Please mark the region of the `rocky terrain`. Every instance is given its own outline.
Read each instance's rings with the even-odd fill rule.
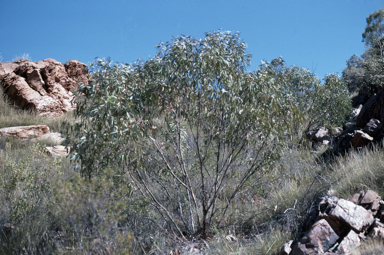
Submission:
[[[333,254],[351,254],[351,250],[359,246],[362,241],[368,238],[384,237],[384,202],[378,194],[371,190],[364,190],[346,199],[339,198],[333,195],[331,190],[327,196],[322,197],[316,207],[310,214],[303,227],[303,235],[300,240],[291,240],[283,246],[280,255]],[[42,61],[32,62],[22,59],[12,63],[0,63],[0,79],[5,93],[14,104],[22,109],[35,111],[39,115],[54,118],[72,110],[76,107],[73,102],[74,95],[72,91],[77,89],[79,83],[88,84],[88,73],[86,65],[77,61],[69,61],[64,65],[53,59],[46,59]],[[329,144],[332,155],[343,155],[350,150],[360,148],[382,140],[384,136],[382,123],[384,119],[384,89],[370,96],[360,95],[354,99],[353,104],[355,108],[350,114],[349,121],[340,128],[328,129],[324,127],[306,134],[307,140],[311,142],[316,146]],[[50,128],[45,125],[31,125],[0,128],[0,137],[10,137],[22,140],[26,142],[44,141],[53,145],[47,146],[45,152],[50,156],[59,157],[68,155],[69,149],[62,145],[64,138],[58,132],[50,132]]]
[[[75,106],[73,101],[74,97],[73,91],[77,89],[79,83],[88,84],[88,69],[86,65],[76,60],[72,60],[63,65],[63,64],[53,59],[46,59],[41,61],[31,62],[26,59],[21,59],[13,62],[0,63],[0,82],[4,92],[14,105],[18,106],[22,109],[35,111],[39,115],[51,118],[60,116],[67,112],[74,110]],[[51,133],[49,127],[45,125],[31,125],[27,126],[6,127],[0,129],[0,136],[21,139],[25,141],[44,141],[54,145],[46,147],[47,154],[55,157],[68,155],[68,149],[61,145],[64,139],[62,138],[60,133]]]
[[[291,240],[282,248],[281,255],[287,255],[334,254],[351,254],[350,251],[360,245],[361,241],[367,238],[384,238],[384,202],[378,194],[371,190],[365,190],[355,194],[346,200],[331,195],[332,191],[329,191],[330,195],[324,196],[318,204],[316,208],[310,213],[305,225],[307,232],[298,242]]]
[[[4,92],[12,101],[16,105],[23,109],[36,111],[40,115],[45,115],[53,117],[59,116],[74,109],[74,105],[72,100],[74,95],[71,91],[76,89],[79,81],[87,85],[87,78],[88,70],[86,65],[76,60],[68,61],[65,65],[53,59],[46,59],[41,61],[31,62],[25,59],[21,59],[11,63],[11,62],[0,63],[0,82],[3,86]]]
[[[350,113],[348,122],[344,123],[343,128],[335,128],[332,130],[322,127],[317,130],[310,132],[306,134],[308,141],[312,142],[314,146],[325,145],[331,145],[331,154],[336,155],[343,155],[348,151],[352,149],[358,149],[376,142],[380,142],[384,136],[382,124],[384,120],[384,90],[380,90],[378,93],[374,93],[370,98],[365,94],[359,95],[353,99],[353,106],[356,108]]]
[[[25,142],[44,141],[55,146],[50,146],[46,147],[46,151],[48,155],[55,157],[63,156],[67,156],[69,152],[69,149],[62,145],[59,145],[65,140],[60,133],[56,132],[50,132],[49,126],[43,125],[32,125],[28,126],[18,126],[14,127],[0,128],[0,137],[10,137],[24,140]]]

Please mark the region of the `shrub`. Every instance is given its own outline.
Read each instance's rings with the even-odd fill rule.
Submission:
[[[370,95],[377,92],[382,89],[384,84],[383,80],[384,66],[384,57],[374,54],[371,49],[367,49],[365,53],[360,56],[354,55],[347,61],[347,65],[343,72],[343,78],[348,85],[350,93],[358,92],[363,93]]]
[[[72,157],[78,164],[81,173],[89,178],[102,175],[104,168],[113,167],[117,175],[129,177],[136,191],[140,193],[158,213],[157,220],[159,229],[164,229],[182,238],[202,237],[206,238],[215,230],[223,227],[223,220],[235,198],[246,187],[256,185],[260,176],[268,171],[278,157],[287,134],[293,130],[292,123],[301,127],[305,123],[307,128],[340,119],[346,104],[344,97],[338,99],[337,95],[344,94],[343,85],[335,75],[327,77],[324,86],[304,68],[286,68],[281,58],[262,64],[256,72],[250,73],[244,72],[251,58],[245,52],[245,43],[241,42],[238,35],[220,31],[207,34],[203,41],[184,36],[158,46],[159,51],[156,57],[145,62],[137,62],[131,65],[122,65],[98,59],[91,67],[92,81],[85,91],[86,98],[78,103],[76,115],[80,120],[73,128],[76,134]],[[316,107],[323,107],[321,117],[314,120],[311,112]],[[329,98],[336,100],[330,104]],[[331,107],[340,107],[338,111]]]

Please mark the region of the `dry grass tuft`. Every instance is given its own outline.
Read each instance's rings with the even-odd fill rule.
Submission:
[[[17,126],[36,125],[45,125],[49,126],[52,132],[58,132],[63,131],[62,123],[65,121],[74,122],[74,115],[72,111],[62,116],[54,118],[50,117],[43,117],[37,115],[33,112],[22,110],[12,104],[7,98],[4,94],[2,88],[0,88],[0,128],[7,127]]]
[[[364,242],[358,247],[353,250],[351,254],[352,255],[380,255],[384,254],[384,240],[379,238],[375,239],[370,239]]]

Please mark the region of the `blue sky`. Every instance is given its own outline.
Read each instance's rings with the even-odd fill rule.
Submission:
[[[321,79],[326,73],[341,72],[350,56],[363,53],[365,49],[361,36],[364,31],[366,23],[365,18],[377,9],[384,8],[384,0],[256,0],[252,1],[236,0],[129,0],[0,0],[0,52],[3,62],[10,61],[27,53],[33,61],[52,58],[64,63],[68,60],[76,59],[87,64],[93,61],[95,57],[105,58],[110,56],[113,61],[130,63],[138,59],[146,59],[156,54],[155,45],[182,34],[202,39],[206,32],[221,29],[227,31],[239,31],[241,39],[248,44],[248,51],[252,56],[252,63],[249,70],[255,70],[262,60],[270,61],[274,58],[282,56],[288,65],[301,66],[315,72]]]

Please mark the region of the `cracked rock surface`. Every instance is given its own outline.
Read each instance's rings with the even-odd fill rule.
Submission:
[[[46,59],[41,61],[31,62],[25,59],[21,59],[12,63],[6,62],[0,64],[0,83],[3,88],[5,93],[12,102],[23,109],[36,111],[38,115],[51,116],[59,116],[75,108],[73,101],[74,95],[70,90],[76,89],[79,83],[88,84],[88,69],[86,65],[76,60],[68,61],[65,65],[53,59]]]

